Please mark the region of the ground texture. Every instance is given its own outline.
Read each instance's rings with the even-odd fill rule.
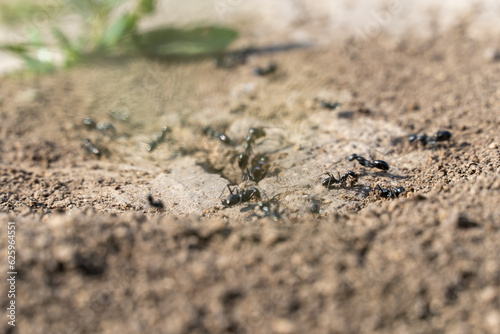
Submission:
[[[230,69],[217,69],[211,59],[176,64],[157,60],[124,60],[81,67],[70,72],[41,77],[13,77],[0,81],[0,190],[1,254],[7,253],[7,221],[16,221],[18,282],[18,333],[498,333],[500,329],[500,136],[500,61],[491,50],[500,40],[468,38],[466,24],[428,38],[406,37],[397,42],[381,35],[370,40],[250,55],[246,63]],[[236,156],[243,151],[248,128],[263,126],[267,136],[256,140],[251,157],[267,157],[266,175],[258,184],[243,180]],[[270,202],[268,217],[255,199],[226,208],[220,202],[229,196],[228,183],[259,188],[263,202]],[[407,136],[415,133],[432,135],[441,129],[452,132],[451,140],[433,145],[409,145]],[[345,174],[349,169],[360,175],[356,184],[335,185],[330,191],[321,186],[324,172]],[[364,168],[346,159],[352,153],[387,161],[392,168],[387,172]],[[172,128],[163,143],[150,153],[145,148],[165,124]],[[84,117],[113,124],[116,131],[99,131],[85,128]],[[232,139],[232,147],[202,133],[206,125],[226,134]],[[403,186],[407,191],[397,199],[382,199],[376,187],[392,189]],[[255,76],[252,68],[276,62],[278,71],[266,76]],[[102,151],[100,158],[86,150],[83,141],[86,137]],[[335,110],[323,109],[320,101],[341,102]],[[163,210],[148,203],[147,194],[164,204]],[[111,117],[108,110],[130,117],[124,122]],[[7,261],[0,261],[0,272],[7,272]],[[5,292],[0,295],[2,308],[8,301]],[[3,331],[13,332],[3,317]]]

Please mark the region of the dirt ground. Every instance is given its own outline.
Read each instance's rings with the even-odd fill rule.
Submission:
[[[421,39],[410,34],[397,42],[382,35],[372,39],[250,55],[246,63],[230,69],[215,68],[212,58],[183,64],[151,60],[123,60],[84,66],[68,72],[43,77],[13,76],[0,81],[0,222],[0,253],[7,253],[7,221],[17,222],[17,333],[498,333],[500,329],[500,134],[500,56],[487,51],[500,47],[500,38],[468,39],[466,24],[460,24],[441,34]],[[250,127],[263,127],[267,135],[256,140],[251,157],[265,156],[267,173],[261,182],[243,181],[236,155],[244,151],[245,137]],[[228,183],[259,188],[262,202],[270,202],[269,215],[260,209],[258,198],[226,208],[220,202],[229,196]],[[451,140],[431,145],[408,144],[408,136],[415,133],[432,135],[441,129],[452,132]],[[335,184],[330,191],[321,185],[325,171],[343,174],[350,169],[359,175],[357,183]],[[386,161],[391,167],[388,172],[365,168],[346,159],[352,153]],[[164,143],[150,153],[145,148],[165,124],[171,128]],[[113,124],[116,131],[96,131],[83,126],[84,117]],[[226,134],[233,141],[231,146],[202,134],[206,125]],[[398,198],[383,199],[376,187],[407,190]],[[275,62],[278,70],[266,76],[254,76],[253,69]],[[100,158],[86,150],[83,141],[86,137],[102,151]],[[341,102],[335,110],[323,109],[320,101]],[[163,209],[148,204],[148,194],[165,205]],[[1,325],[4,333],[15,333],[4,316]],[[109,110],[129,117],[124,122],[110,116]],[[0,294],[1,307],[8,305],[7,293]],[[0,272],[8,272],[7,261],[1,260]],[[239,46],[250,46],[252,41],[243,39]]]

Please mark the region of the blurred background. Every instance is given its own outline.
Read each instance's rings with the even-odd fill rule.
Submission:
[[[188,0],[184,1],[164,0],[153,1],[149,0],[136,1],[114,0],[91,1],[53,0],[46,1],[34,0],[12,1],[0,0],[0,44],[4,46],[0,55],[0,73],[18,69],[26,63],[20,49],[6,50],[5,45],[18,45],[27,42],[32,46],[43,41],[45,49],[34,56],[38,60],[63,63],[67,57],[75,57],[82,53],[92,52],[99,48],[97,39],[109,33],[110,27],[122,18],[129,19],[127,28],[115,30],[115,40],[108,42],[107,48],[123,46],[116,41],[132,32],[137,33],[167,27],[223,26],[233,28],[240,34],[233,46],[243,47],[282,43],[304,43],[325,44],[334,43],[346,38],[364,39],[383,33],[397,38],[409,33],[426,36],[443,30],[459,21],[468,25],[467,33],[473,38],[485,35],[486,28],[488,34],[498,34],[500,30],[500,3],[495,0],[446,0],[438,2],[427,0],[376,0],[334,0],[309,2],[305,0],[286,1],[244,0]],[[83,39],[87,39],[79,49],[68,52],[66,43]],[[64,34],[53,34],[54,27]],[[129,21],[134,15],[134,22]]]

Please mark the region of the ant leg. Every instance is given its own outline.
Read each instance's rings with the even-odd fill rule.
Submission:
[[[264,196],[265,196],[267,201],[269,201],[269,198],[265,192],[261,191]]]
[[[238,189],[236,188],[238,187],[237,185],[233,185],[233,189],[230,188],[231,185],[229,184],[228,183],[227,187],[229,190],[231,195],[233,195],[233,194],[234,189]],[[238,190],[236,192],[237,195],[239,193]]]
[[[231,196],[232,194],[232,189],[231,191],[230,186],[231,185],[227,184],[227,188],[229,189]],[[219,198],[222,196],[225,190],[224,188],[219,196]]]
[[[335,165],[336,164],[337,164],[343,160],[342,158],[340,159],[339,160],[334,162],[330,165],[325,168],[329,169]]]
[[[346,183],[345,185],[346,179],[346,175],[344,174],[343,173],[342,177],[338,171],[338,182],[339,182],[341,187],[346,188]]]
[[[255,179],[251,173],[250,172],[249,168],[247,166],[246,179],[246,180],[255,181]]]
[[[372,150],[369,151],[370,163],[371,167],[369,168],[373,168],[374,166],[373,161],[375,160],[374,157]]]
[[[330,185],[331,185],[333,180],[335,180],[336,181],[334,177],[331,173],[328,172],[329,180],[327,189],[330,190]]]
[[[250,157],[250,155],[254,155],[254,154],[251,144],[247,142],[245,145],[245,153],[249,155]]]
[[[257,191],[256,189],[251,189],[251,195],[249,196],[249,200],[251,199],[256,195]]]
[[[352,187],[357,184],[358,178],[356,174],[356,176],[350,175],[351,177],[351,181],[350,186]]]
[[[256,191],[252,189],[249,191],[251,192],[249,196],[248,197],[249,202],[250,201],[254,195]]]

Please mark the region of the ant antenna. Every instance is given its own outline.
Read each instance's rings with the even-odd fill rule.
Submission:
[[[229,187],[232,186],[236,186],[232,184],[228,184],[226,185],[228,189],[230,192],[230,194],[233,194],[233,190]],[[224,188],[219,196],[219,198],[221,197],[225,190],[225,188]]]
[[[324,172],[318,175],[318,177],[323,175],[327,175],[331,177],[333,175],[329,172],[327,171],[325,172]]]
[[[267,201],[269,201],[269,197],[267,195],[263,190],[259,190],[260,193],[265,196]]]
[[[386,151],[385,152],[378,149],[373,149],[370,151],[374,151],[380,153],[385,156],[386,155],[390,152]],[[372,161],[374,160],[372,154],[372,152],[370,152],[370,157]]]
[[[221,198],[225,190],[225,187],[220,194],[219,196],[219,200]]]
[[[341,162],[343,159],[340,159],[334,162],[325,169],[329,169],[335,165]]]

